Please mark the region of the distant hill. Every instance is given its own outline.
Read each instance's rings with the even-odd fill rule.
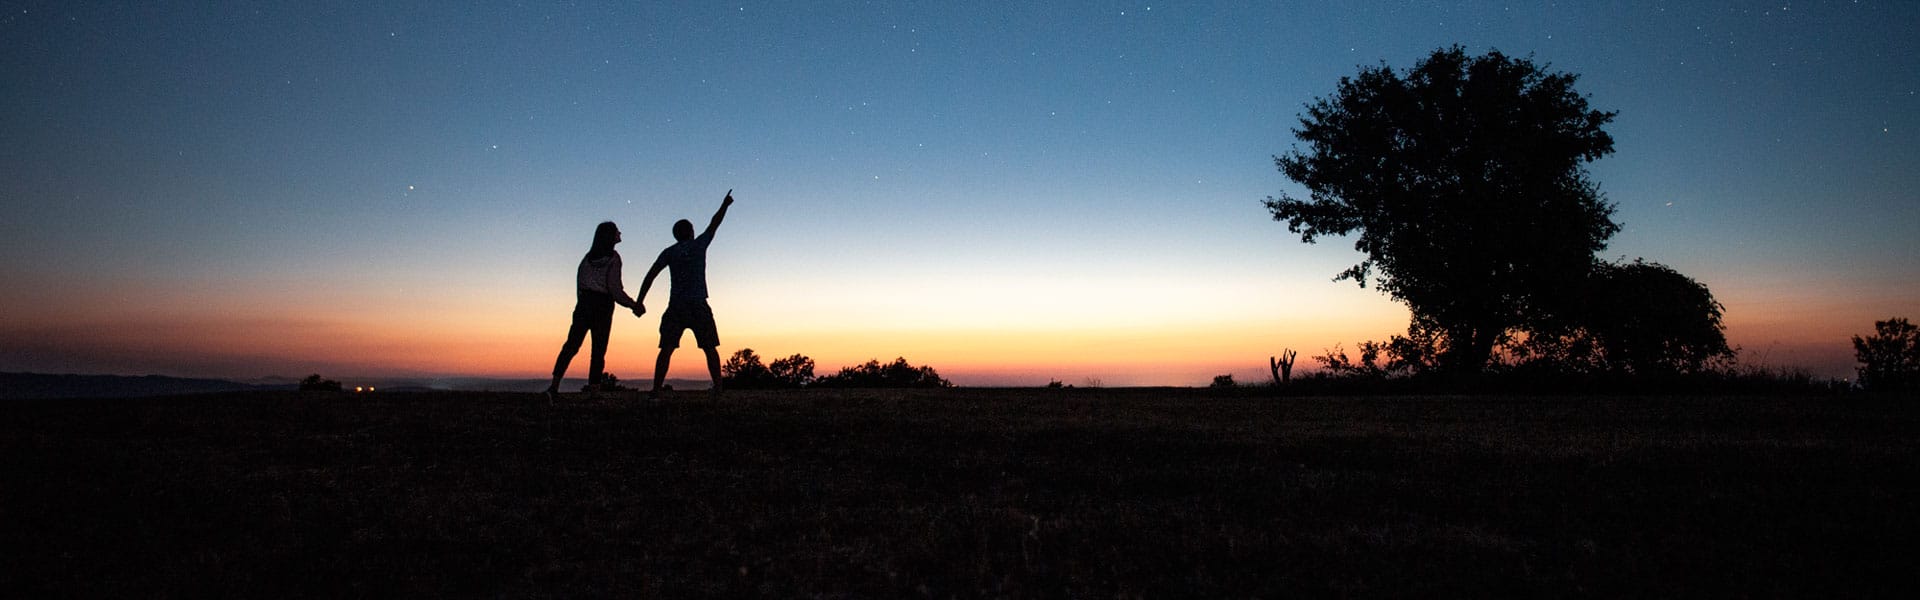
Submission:
[[[294,389],[294,385],[253,385],[224,380],[180,378],[157,375],[134,376],[17,373],[0,373],[0,400],[62,398],[121,398],[237,391],[255,391],[285,389]]]
[[[362,385],[375,387],[382,392],[462,391],[524,393],[536,393],[546,388],[550,382],[549,378],[521,379],[449,376],[445,377],[385,377],[369,378],[341,377],[337,378],[349,390]],[[674,389],[683,390],[705,389],[711,386],[707,380],[668,378],[665,382]],[[565,392],[578,392],[586,383],[585,378],[569,377],[562,381],[561,389]],[[651,380],[647,378],[622,379],[621,385],[638,391],[651,388]]]
[[[0,373],[0,400],[62,398],[123,398],[242,391],[294,390],[298,387],[296,378],[272,377],[250,382],[237,382],[228,380],[181,378],[156,375],[134,376],[18,373]],[[545,388],[549,379],[508,379],[465,377],[438,378],[338,378],[349,391],[362,384],[389,393],[437,391],[468,391],[536,393]],[[705,389],[710,383],[702,380],[668,379],[667,384],[681,390]],[[585,383],[584,379],[568,378],[563,384],[562,391],[577,392]],[[624,385],[637,390],[651,387],[650,380],[623,380]]]

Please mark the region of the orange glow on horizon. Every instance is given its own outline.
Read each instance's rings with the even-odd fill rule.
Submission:
[[[723,341],[721,357],[751,347],[765,362],[797,353],[814,358],[818,375],[865,362],[903,357],[966,385],[1042,385],[1051,378],[1074,384],[1097,378],[1111,385],[1203,385],[1216,374],[1264,380],[1266,358],[1287,347],[1301,352],[1302,372],[1316,367],[1310,358],[1335,345],[1388,338],[1405,330],[1406,310],[1373,290],[1316,284],[1311,295],[1289,295],[1283,284],[1238,282],[1199,292],[1124,281],[1108,285],[1086,279],[1056,284],[1030,278],[1008,288],[950,285],[919,289],[909,284],[889,296],[876,284],[800,292],[773,287],[715,287],[731,294],[713,299]],[[79,302],[49,303],[43,314],[0,316],[0,330],[49,364],[103,365],[82,370],[240,378],[319,372],[334,377],[462,376],[536,379],[547,375],[566,331],[572,298],[546,291],[536,294],[438,294],[420,298],[402,288],[330,289],[317,294],[289,286],[249,296],[181,292],[147,295],[151,310],[129,316],[116,295],[98,294]],[[1837,300],[1829,289],[1770,287],[1762,284],[1720,285],[1729,341],[1742,348],[1742,365],[1806,368],[1818,376],[1851,376],[1850,335],[1870,332],[1874,321],[1900,315],[1901,288],[1852,290]],[[635,382],[651,377],[663,297],[658,292],[645,319],[617,312],[609,354],[609,371]],[[689,336],[674,357],[671,378],[705,379],[704,361]],[[585,352],[568,369],[569,376],[585,376]]]

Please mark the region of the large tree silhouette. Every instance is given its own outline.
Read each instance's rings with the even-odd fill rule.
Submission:
[[[1408,305],[1417,322],[1430,324],[1441,336],[1443,367],[1466,370],[1484,368],[1494,348],[1515,330],[1565,311],[1606,240],[1620,228],[1611,219],[1613,210],[1587,176],[1584,164],[1612,152],[1612,139],[1602,128],[1615,114],[1593,110],[1573,88],[1575,75],[1547,72],[1527,59],[1513,59],[1496,51],[1470,57],[1458,46],[1436,51],[1401,75],[1383,64],[1341,80],[1335,94],[1310,103],[1294,134],[1307,148],[1274,158],[1279,169],[1311,192],[1305,201],[1285,194],[1265,201],[1273,216],[1309,244],[1324,235],[1358,234],[1354,245],[1366,258],[1335,278],[1368,283]]]

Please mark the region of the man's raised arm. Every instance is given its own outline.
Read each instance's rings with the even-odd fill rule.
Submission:
[[[722,205],[713,216],[708,226],[702,235],[710,238],[723,221],[728,208],[734,201],[729,190],[723,201]]]

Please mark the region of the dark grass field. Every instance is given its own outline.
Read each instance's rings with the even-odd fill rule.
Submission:
[[[0,593],[9,597],[416,596],[1126,597],[1427,596],[1909,596],[1920,588],[1919,402],[1810,398],[1270,398],[1213,396],[1203,390],[946,390],[737,393],[717,403],[698,393],[663,404],[575,397],[551,408],[535,395],[452,393],[381,395],[262,393],[133,400],[7,402],[0,405]]]

